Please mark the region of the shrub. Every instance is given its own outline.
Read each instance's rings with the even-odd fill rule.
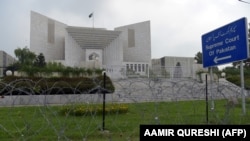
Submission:
[[[240,86],[240,82],[239,75],[233,75],[226,78],[226,79],[231,82],[239,86]]]
[[[233,83],[238,86],[241,87],[241,82],[240,75],[232,75],[226,78],[229,82]],[[250,79],[249,78],[245,76],[244,81],[245,81],[244,85],[245,84],[244,88],[245,86],[245,89],[249,90],[250,88]]]
[[[41,94],[81,94],[88,93],[93,89],[97,87],[96,84],[100,83],[101,82],[100,86],[103,86],[103,80],[102,76],[99,76],[95,78],[83,77],[72,77],[74,78],[66,77],[53,77],[49,78],[33,77],[23,77],[11,76],[7,76],[2,79],[3,84],[0,85],[0,87],[2,95],[10,94],[14,95]],[[108,76],[106,82],[106,89],[110,91],[110,92],[114,92],[114,88],[115,89],[111,80]]]
[[[63,115],[80,116],[98,115],[101,115],[103,112],[103,105],[99,104],[92,104],[90,105],[77,105],[69,106],[71,105],[64,106],[60,109],[59,113],[61,113]],[[105,113],[108,114],[120,114],[127,113],[128,111],[128,105],[124,104],[108,104],[106,105],[105,106]]]

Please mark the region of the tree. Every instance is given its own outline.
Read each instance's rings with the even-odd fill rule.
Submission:
[[[199,52],[195,55],[194,59],[197,61],[197,64],[202,64],[203,63],[202,60],[202,54],[203,53]]]
[[[18,60],[21,65],[32,65],[36,57],[36,54],[30,51],[27,47],[26,45],[22,50],[22,48],[18,48],[14,50],[14,52]]]
[[[203,53],[199,52],[195,55],[194,59],[197,61],[197,64],[202,64],[203,62],[202,58],[202,54]],[[212,70],[216,72],[219,71],[218,67],[216,66],[215,67],[210,67],[208,68],[209,72],[211,68],[212,68]]]
[[[246,69],[247,68],[250,68],[250,58],[247,59],[242,62],[246,65],[244,65]],[[240,65],[241,61],[237,61],[232,63],[233,67],[238,68]]]
[[[34,64],[36,66],[40,67],[44,67],[46,65],[45,58],[43,54],[44,53],[40,53],[36,58]]]

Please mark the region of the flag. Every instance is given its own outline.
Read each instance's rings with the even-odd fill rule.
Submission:
[[[89,13],[89,17],[90,19],[93,15],[93,11],[90,15]]]

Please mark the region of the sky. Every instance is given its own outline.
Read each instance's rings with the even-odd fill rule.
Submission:
[[[250,20],[250,0],[245,0],[245,2],[241,2],[237,0],[0,0],[0,17],[1,21],[0,44],[0,49],[15,57],[14,50],[18,48],[29,47],[30,41],[30,12],[34,11],[51,18],[71,26],[93,27],[104,28],[112,30],[117,27],[146,21],[150,21],[151,33],[151,53],[152,59],[156,58],[160,58],[164,56],[193,57],[199,52],[202,52],[202,45],[201,37],[202,35],[220,27],[244,17]],[[88,17],[91,12],[94,12],[94,19]]]

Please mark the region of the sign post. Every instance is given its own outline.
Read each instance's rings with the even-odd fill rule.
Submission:
[[[247,59],[249,56],[248,45],[247,24],[247,19],[245,18],[241,18],[241,19],[226,25],[203,35],[202,36],[202,41],[203,63],[203,67],[210,67],[233,62]]]
[[[212,31],[202,35],[202,46],[203,66],[204,68],[209,67],[216,66],[233,62],[247,60],[249,57],[248,38],[247,19],[244,17],[221,27]],[[244,79],[243,66],[241,66],[241,84],[242,102],[245,102],[244,85]],[[243,113],[244,115],[245,113],[245,103],[242,103]]]

